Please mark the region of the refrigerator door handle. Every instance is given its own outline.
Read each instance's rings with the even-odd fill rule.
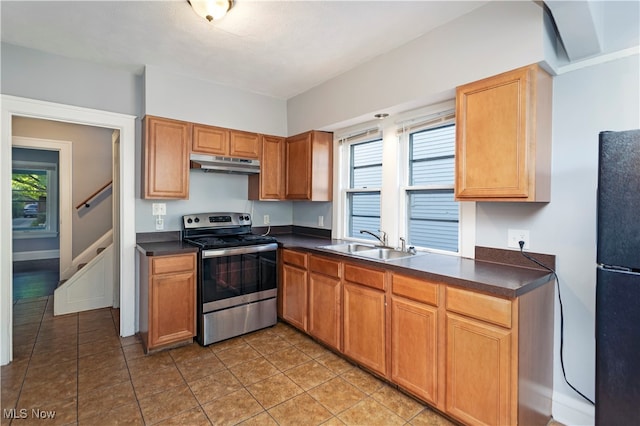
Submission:
[[[613,265],[603,265],[605,264],[601,265],[602,269],[617,271],[629,272],[633,272],[635,271],[631,268],[621,266]]]

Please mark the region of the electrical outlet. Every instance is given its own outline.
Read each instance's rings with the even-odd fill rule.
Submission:
[[[153,203],[152,209],[152,213],[154,216],[165,215],[166,215],[166,203]]]
[[[164,219],[161,217],[157,217],[156,220],[156,230],[163,230],[164,228]]]
[[[269,215],[264,215],[263,218],[263,224],[265,225],[269,225],[270,223],[270,219]]]
[[[324,225],[324,217],[323,215],[319,215],[318,218],[318,226],[323,227]]]
[[[525,250],[530,248],[530,234],[529,230],[524,230],[508,229],[508,247],[513,248],[520,249],[519,241],[523,241],[525,242],[524,246]]]

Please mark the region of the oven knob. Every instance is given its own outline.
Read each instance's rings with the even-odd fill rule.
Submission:
[[[194,220],[197,224],[200,220],[197,216]]]
[[[244,220],[248,221],[250,218],[248,215],[246,216],[244,216]]]
[[[187,218],[187,223],[191,224],[193,221],[190,217],[188,220]]]

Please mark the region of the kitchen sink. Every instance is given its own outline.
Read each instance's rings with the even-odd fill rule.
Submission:
[[[324,249],[334,251],[342,253],[353,253],[365,251],[372,250],[376,248],[375,246],[355,243],[351,243],[347,244],[337,244],[335,245],[321,246],[317,248]]]
[[[410,257],[416,255],[391,248],[374,248],[374,249],[356,253],[360,256],[383,261],[399,259]]]
[[[374,260],[387,261],[405,258],[417,255],[417,253],[410,253],[397,250],[391,247],[381,247],[356,243],[350,243],[348,244],[337,244],[317,247],[317,248],[342,253]]]

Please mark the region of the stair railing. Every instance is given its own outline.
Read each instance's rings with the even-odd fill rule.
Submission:
[[[91,202],[92,202],[97,198],[104,192],[112,187],[113,183],[112,179],[104,185],[76,206],[77,211],[78,210],[82,208],[90,208],[91,206]]]

